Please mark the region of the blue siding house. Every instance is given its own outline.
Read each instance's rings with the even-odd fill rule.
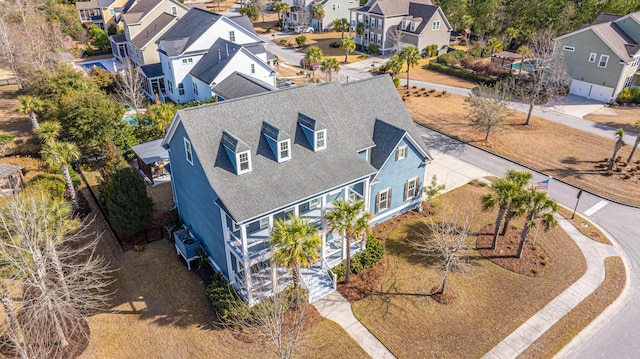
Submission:
[[[343,239],[337,234],[329,233],[323,219],[337,198],[353,201],[362,199],[373,216],[372,224],[378,224],[409,210],[420,208],[426,167],[430,158],[399,95],[388,75],[366,80],[345,84],[335,82],[290,88],[197,107],[179,110],[163,141],[169,152],[174,196],[181,218],[191,237],[199,241],[208,254],[209,262],[229,280],[250,303],[256,300],[256,293],[268,293],[288,285],[290,277],[286,270],[272,263],[269,235],[275,221],[292,213],[306,217],[319,228],[322,236],[321,261],[303,273],[303,284],[309,289],[311,302],[336,289],[329,269],[343,260],[346,252]],[[352,251],[361,250],[361,244],[353,244]]]

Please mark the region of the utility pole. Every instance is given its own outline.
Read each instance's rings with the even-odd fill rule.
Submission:
[[[571,217],[571,219],[574,219],[578,204],[581,196],[583,192],[583,191],[581,188],[577,194],[577,200],[574,208],[573,213]]]

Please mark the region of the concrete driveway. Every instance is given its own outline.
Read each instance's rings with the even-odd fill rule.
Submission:
[[[559,112],[572,116],[580,118],[584,118],[584,116],[604,108],[606,104],[605,103],[571,94],[563,97],[554,103],[547,106],[552,108]]]

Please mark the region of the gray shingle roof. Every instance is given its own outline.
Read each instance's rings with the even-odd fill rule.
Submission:
[[[116,0],[98,0],[98,3],[101,8],[107,8],[112,5],[115,1]]]
[[[610,22],[606,23],[591,26],[591,30],[595,32],[623,61],[628,62],[633,61],[633,56],[630,56],[625,45],[629,43],[633,45],[637,43],[629,36],[614,22]]]
[[[596,25],[601,23],[610,22],[618,19],[622,17],[623,17],[623,15],[604,13],[600,13],[597,17],[591,24],[592,25]]]
[[[263,82],[238,72],[234,72],[213,88],[213,92],[220,96],[226,100],[229,100],[276,90],[273,87]]]
[[[89,9],[93,9],[98,8],[100,7],[98,1],[96,0],[91,0],[89,1],[80,1],[75,3],[76,7],[78,10]]]
[[[172,15],[166,13],[162,13],[153,21],[141,31],[135,38],[130,41],[135,46],[140,49],[144,47],[163,31],[176,17]]]
[[[371,149],[371,163],[376,169],[380,169],[401,139],[408,132],[404,130],[379,120],[375,120],[373,139],[376,145],[376,146]]]
[[[421,34],[425,27],[430,24],[430,20],[438,10],[439,7],[434,5],[428,5],[416,3],[409,3],[409,12],[407,12],[417,20],[415,21],[420,21],[419,25],[415,28],[415,34]],[[442,25],[446,26],[449,24],[444,24]],[[420,20],[417,19],[420,18]]]
[[[124,33],[120,33],[122,34],[115,34],[110,36],[110,40],[111,39],[116,43],[125,43],[126,41],[126,37]]]
[[[144,74],[147,79],[149,79],[157,77],[161,77],[165,74],[163,74],[162,65],[161,63],[154,63],[156,64],[152,64],[141,66],[140,68],[141,70]]]
[[[409,14],[409,9],[410,3],[429,5],[433,3],[429,0],[376,0],[368,2],[364,7],[357,10],[360,11],[367,11],[371,13],[378,14],[386,16],[391,16],[404,15]],[[368,6],[369,10],[365,10]]]
[[[258,36],[251,21],[250,20],[246,15],[242,15],[240,16],[227,17],[229,19],[237,24],[246,30],[257,36]]]
[[[216,77],[226,66],[237,53],[241,50],[242,46],[221,38],[220,38],[211,46],[206,55],[204,55],[192,69],[190,72],[191,75],[197,78],[205,83],[210,85]]]
[[[170,57],[180,55],[217,21],[222,15],[210,12],[197,8],[192,8],[180,19],[164,34],[158,39],[158,43],[162,46],[166,54]]]
[[[174,126],[183,126],[191,141],[194,154],[202,166],[206,176],[230,215],[238,222],[245,221],[277,208],[281,208],[324,191],[374,174],[376,170],[371,164],[358,155],[357,151],[374,146],[373,135],[376,118],[412,132],[414,125],[390,78],[386,76],[379,76],[371,79],[345,84],[334,82],[317,85],[302,86],[178,111]],[[252,172],[238,176],[220,142],[226,130],[251,147]],[[277,163],[263,133],[264,121],[292,136],[291,159],[282,163]],[[316,152],[309,149],[309,144],[298,121],[300,112],[325,124],[327,145],[326,149]],[[419,143],[421,137],[414,137]]]
[[[2,178],[12,174],[22,169],[22,167],[16,165],[8,164],[0,164],[0,178]]]

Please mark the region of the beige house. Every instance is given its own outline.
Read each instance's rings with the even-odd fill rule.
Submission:
[[[133,0],[92,0],[88,1],[82,1],[75,4],[80,16],[81,23],[93,23],[108,32],[108,26],[117,26],[117,19],[133,2]]]
[[[351,9],[352,21],[356,27],[358,23],[364,23],[364,33],[355,36],[356,44],[365,49],[372,45],[379,46],[379,51],[383,54],[390,53],[407,45],[412,45],[417,47],[421,50],[430,45],[438,45],[438,54],[446,53],[452,28],[440,7],[431,4],[430,0],[369,0],[364,6]]]
[[[616,99],[623,89],[631,87],[640,87],[640,76],[638,72],[640,63],[640,12],[636,12],[626,15],[600,14],[596,20],[591,24],[571,33],[556,38],[555,55],[563,58],[568,72],[572,80],[570,86],[570,93],[604,102],[610,102]]]
[[[114,56],[121,62],[128,58],[136,65],[141,66],[160,62],[156,42],[169,28],[175,24],[177,20],[188,12],[189,8],[176,0],[137,0],[134,4],[127,12],[122,15],[122,19],[124,24],[124,33],[110,36],[111,46]]]

